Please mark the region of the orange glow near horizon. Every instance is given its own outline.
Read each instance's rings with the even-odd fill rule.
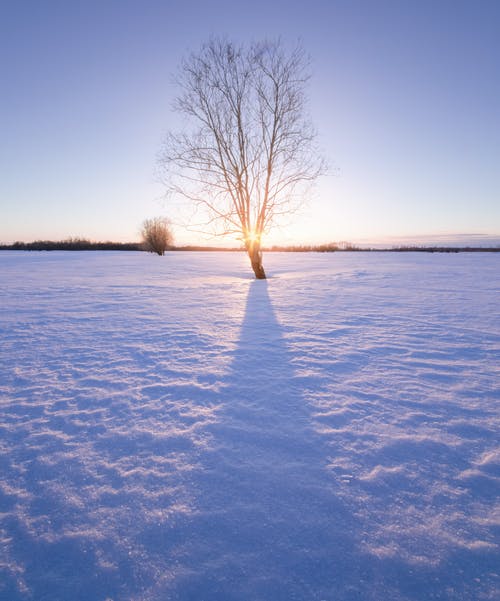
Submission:
[[[259,235],[255,230],[251,230],[245,233],[245,239],[247,242],[254,243],[260,241],[261,237],[260,233]]]

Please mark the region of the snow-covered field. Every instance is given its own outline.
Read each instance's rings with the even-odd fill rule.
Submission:
[[[270,280],[254,281],[243,253],[171,253],[162,258],[142,253],[1,253],[0,258],[0,599],[7,601],[185,601],[317,601],[492,600],[500,599],[500,439],[500,255],[490,254],[401,254],[393,253],[269,254],[264,258]]]

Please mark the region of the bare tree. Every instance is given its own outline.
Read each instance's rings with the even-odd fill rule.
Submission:
[[[213,39],[202,47],[199,53],[190,55],[182,64],[177,81],[181,91],[175,102],[175,109],[186,116],[188,129],[181,133],[168,135],[160,163],[164,168],[169,192],[182,196],[192,202],[201,219],[199,229],[218,235],[237,234],[244,243],[257,279],[266,278],[262,263],[261,238],[280,218],[296,209],[303,198],[304,185],[316,179],[325,165],[315,150],[315,133],[305,114],[305,86],[309,78],[303,50],[299,47],[287,53],[280,42],[259,42],[248,47],[238,46],[227,40]]]
[[[173,237],[169,219],[162,217],[155,217],[157,218],[148,219],[143,222],[141,232],[144,247],[147,251],[155,253],[162,256],[167,248],[172,245]]]

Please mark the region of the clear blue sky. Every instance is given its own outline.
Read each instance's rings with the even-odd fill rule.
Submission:
[[[334,170],[321,181],[305,212],[286,228],[281,228],[269,242],[310,242],[368,239],[374,241],[390,236],[491,235],[500,241],[500,2],[494,0],[459,1],[388,0],[228,1],[27,0],[0,3],[0,178],[0,242],[41,238],[59,239],[78,235],[95,239],[135,240],[143,218],[170,212],[161,202],[162,187],[155,179],[155,163],[164,132],[178,125],[170,105],[176,91],[171,78],[182,56],[215,34],[225,35],[239,41],[281,36],[286,43],[300,39],[313,61],[314,73],[310,88],[310,109],[324,151]],[[195,235],[176,229],[178,242],[196,241]]]

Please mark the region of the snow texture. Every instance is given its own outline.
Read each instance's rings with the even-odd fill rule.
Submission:
[[[345,253],[323,254],[268,254],[264,260],[271,279],[255,282],[242,253],[169,253],[162,258],[144,253],[0,253],[0,364],[0,598],[6,601],[307,600],[350,601],[499,600],[500,462],[499,417],[500,315],[500,257],[494,254]]]

